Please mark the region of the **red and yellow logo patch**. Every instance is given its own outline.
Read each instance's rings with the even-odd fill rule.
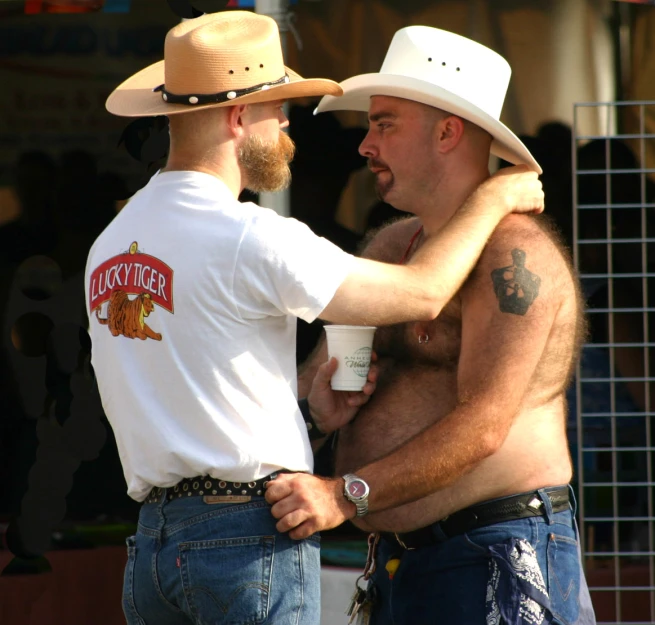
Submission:
[[[136,240],[130,246],[128,252],[112,257],[93,270],[90,277],[89,306],[90,312],[94,312],[100,325],[108,325],[113,336],[122,335],[129,338],[162,340],[162,334],[153,331],[144,320],[154,311],[154,306],[157,305],[174,314],[173,299],[173,270],[167,265],[156,257],[139,252]],[[100,317],[101,307],[108,301],[106,317]],[[132,300],[127,295],[136,295]]]

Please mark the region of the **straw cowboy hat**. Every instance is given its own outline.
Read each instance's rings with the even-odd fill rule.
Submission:
[[[397,31],[391,43],[380,72],[355,76],[340,83],[344,93],[339,99],[327,94],[318,105],[315,113],[332,110],[349,110],[368,111],[371,97],[377,95],[392,96],[415,101],[441,109],[470,121],[490,133],[494,140],[491,147],[492,153],[511,163],[527,165],[539,173],[543,173],[540,166],[520,139],[499,120],[512,69],[505,59],[493,51],[471,40],[443,30],[424,26],[410,26]]]
[[[203,16],[180,23],[168,32],[165,41],[164,59],[134,74],[115,89],[106,101],[106,109],[117,116],[136,117],[179,114],[207,108],[264,102],[306,96],[326,95],[339,96],[343,92],[336,82],[323,79],[304,79],[284,65],[279,32],[276,22],[272,18],[246,11],[227,11]]]

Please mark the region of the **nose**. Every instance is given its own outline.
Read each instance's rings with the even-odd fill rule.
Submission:
[[[369,158],[373,158],[378,152],[377,147],[374,141],[371,129],[370,128],[363,141],[361,143],[358,149],[359,153],[364,157]]]

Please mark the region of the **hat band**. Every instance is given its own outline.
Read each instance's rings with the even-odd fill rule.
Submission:
[[[162,99],[166,102],[172,104],[199,105],[213,103],[222,103],[246,95],[259,91],[266,90],[273,86],[289,83],[290,79],[286,73],[283,77],[278,80],[271,82],[259,84],[245,89],[233,90],[212,94],[188,94],[182,95],[174,94],[166,90],[164,84],[157,86],[153,91],[162,93]]]

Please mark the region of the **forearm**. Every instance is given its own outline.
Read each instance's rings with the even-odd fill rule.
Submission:
[[[471,402],[459,406],[443,419],[424,431],[390,454],[354,471],[370,485],[369,512],[373,513],[402,505],[426,497],[458,480],[499,448],[509,432],[512,414],[511,407],[491,410],[484,402]]]
[[[475,265],[488,239],[506,213],[498,204],[490,201],[489,194],[475,193],[438,234],[428,236],[419,250],[408,264],[400,265],[380,263],[366,259],[356,259],[351,273],[339,288],[333,299],[320,315],[322,319],[336,323],[359,325],[387,325],[402,322],[434,319],[460,288]]]
[[[429,288],[433,291],[426,296],[436,301],[440,311],[460,288],[478,261],[490,236],[506,214],[496,207],[487,207],[488,200],[484,194],[473,194],[464,206],[457,211],[445,226],[437,234],[429,235],[407,264],[407,269],[414,270],[414,281]]]

